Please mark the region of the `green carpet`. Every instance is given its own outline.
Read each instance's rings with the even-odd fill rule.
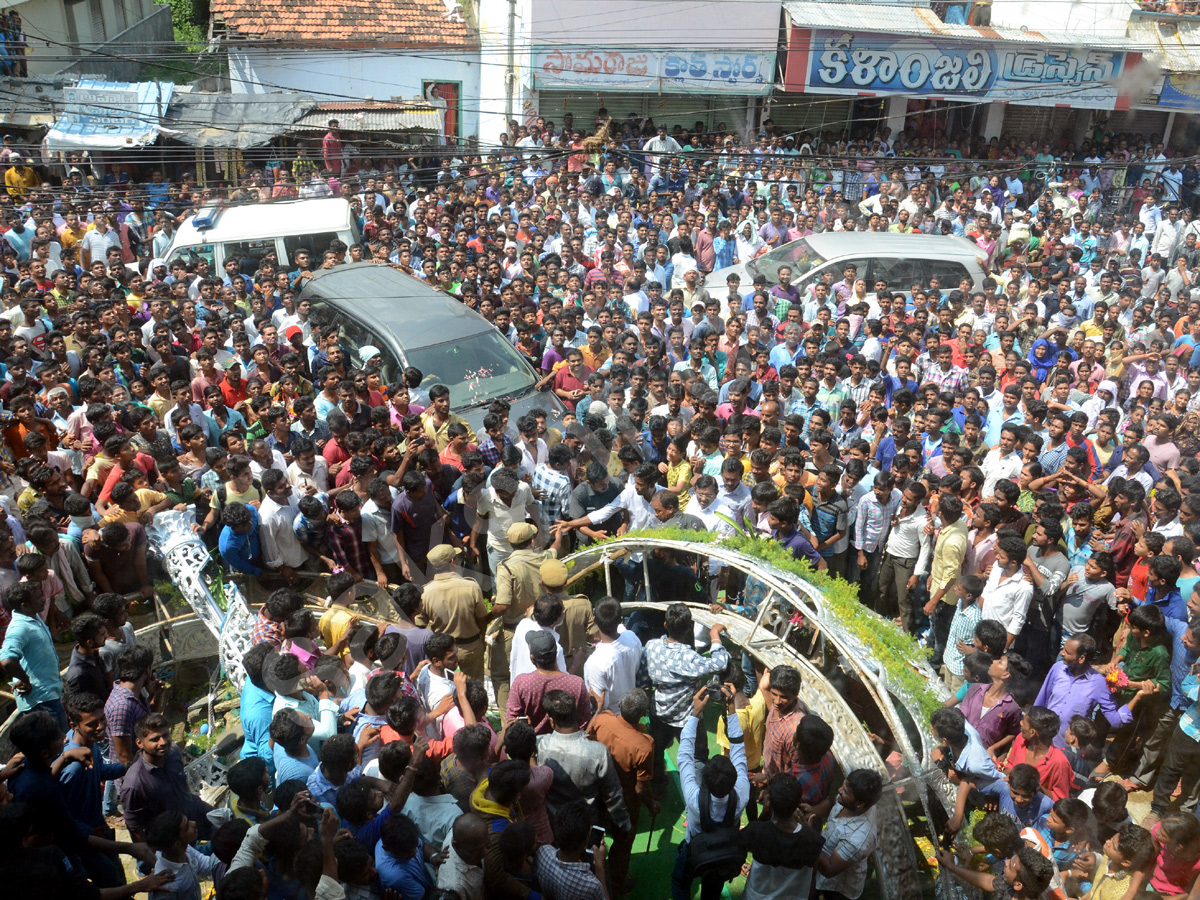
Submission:
[[[685,836],[686,818],[679,782],[677,759],[678,744],[667,750],[668,787],[661,801],[661,808],[652,828],[648,810],[643,809],[633,847],[629,872],[637,882],[630,897],[669,900],[671,891],[671,876],[675,863],[678,846]],[[711,708],[706,716],[710,756],[721,755],[721,749],[716,743],[715,728],[716,717]],[[742,897],[745,879],[740,876],[725,886],[723,897],[738,900]],[[693,882],[693,896],[699,896],[699,880]]]

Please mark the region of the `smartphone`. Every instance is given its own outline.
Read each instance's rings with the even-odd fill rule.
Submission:
[[[314,801],[308,800],[310,801],[304,801],[301,806],[301,810],[308,815],[315,816],[319,813],[320,807]]]
[[[593,862],[593,847],[603,844],[605,833],[605,829],[598,826],[593,826],[590,833],[586,846],[581,856],[581,860],[589,865]]]

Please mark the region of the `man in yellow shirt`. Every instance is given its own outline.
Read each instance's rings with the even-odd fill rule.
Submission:
[[[52,288],[49,292],[49,297],[53,299],[56,309],[64,309],[70,304],[72,293],[69,285],[71,274],[65,269],[60,268],[54,275]]]
[[[747,698],[742,688],[745,681],[745,674],[740,667],[730,668],[730,682],[735,689],[734,705],[743,733],[743,740],[748,770],[755,771],[761,766],[766,722],[768,714],[768,707],[764,691],[769,683],[770,669],[765,669],[760,679],[757,689],[752,697]],[[718,720],[716,740],[727,756],[730,745],[725,727],[724,718]]]
[[[592,325],[587,332],[587,344],[580,348],[584,363],[589,368],[595,372],[612,354],[603,340],[603,329],[597,325]]]
[[[5,182],[9,195],[19,203],[25,203],[32,189],[41,186],[41,181],[35,170],[26,164],[24,157],[14,153],[9,156],[10,167],[5,174]]]
[[[445,450],[449,443],[448,426],[456,423],[464,425],[467,429],[467,443],[477,443],[476,435],[464,419],[450,412],[449,389],[444,385],[435,385],[430,388],[430,407],[420,415],[428,443],[436,446],[439,453]]]
[[[320,617],[319,628],[322,639],[327,647],[333,648],[340,643],[343,647],[342,654],[348,650],[343,639],[359,618],[348,606],[357,599],[354,576],[351,572],[346,571],[331,574],[325,583],[329,598],[329,607]]]
[[[157,512],[167,509],[172,505],[169,497],[147,487],[136,488],[130,482],[122,481],[115,484],[110,494],[111,504],[107,508],[100,523],[101,527],[112,523],[133,524],[149,524]],[[144,477],[140,481],[144,486],[145,482]]]
[[[88,229],[80,222],[78,213],[70,211],[65,214],[65,225],[58,231],[59,242],[63,249],[74,247],[80,242]]]

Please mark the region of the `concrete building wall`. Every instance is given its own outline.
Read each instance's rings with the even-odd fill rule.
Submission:
[[[320,102],[357,101],[370,98],[381,101],[423,99],[423,86],[428,82],[458,82],[460,89],[461,137],[466,138],[479,134],[480,63],[478,50],[419,50],[373,51],[351,50],[297,50],[231,45],[229,49],[230,82],[233,93],[263,93],[286,90],[308,93]]]

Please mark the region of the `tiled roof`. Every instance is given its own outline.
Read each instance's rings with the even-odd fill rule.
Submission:
[[[445,46],[477,46],[478,40],[472,34],[460,11],[451,16],[450,11],[455,5],[438,0],[211,0],[211,14],[224,22],[229,32],[249,38],[278,41],[332,42],[337,41],[390,42]]]

